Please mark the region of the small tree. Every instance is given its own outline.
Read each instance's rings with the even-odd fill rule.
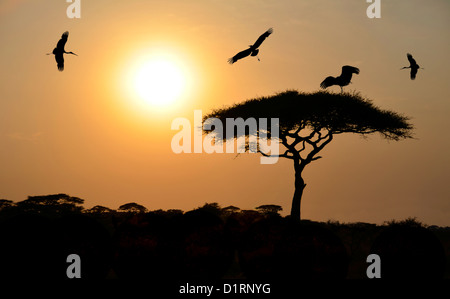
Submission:
[[[212,203],[206,203],[202,206],[196,209],[196,210],[200,210],[204,212],[208,212],[209,213],[220,217],[222,214],[222,209],[218,203],[214,202]]]
[[[263,205],[256,207],[256,211],[257,209],[258,211],[266,216],[279,216],[279,212],[282,211],[282,207],[278,205],[269,204],[267,205]]]
[[[0,211],[2,211],[2,210],[10,208],[14,206],[14,202],[11,200],[4,199],[0,199]]]
[[[377,107],[369,100],[358,94],[343,93],[333,94],[328,92],[302,93],[292,90],[265,97],[248,100],[230,107],[215,110],[209,114],[204,116],[203,123],[207,122],[209,118],[217,118],[225,124],[227,119],[241,118],[245,120],[251,118],[258,120],[263,117],[269,121],[272,118],[278,118],[280,124],[277,128],[279,135],[278,140],[272,137],[272,125],[260,127],[254,132],[246,130],[238,136],[240,130],[234,130],[233,138],[245,137],[247,141],[245,150],[249,150],[249,137],[255,134],[258,140],[263,132],[272,142],[277,141],[283,146],[285,151],[278,155],[274,155],[263,152],[258,145],[257,151],[264,156],[271,157],[282,157],[293,161],[295,173],[295,190],[292,202],[291,215],[293,219],[301,219],[300,208],[302,195],[306,185],[302,176],[303,171],[308,164],[321,158],[318,154],[337,135],[345,133],[354,133],[364,136],[376,133],[389,140],[398,140],[412,137],[412,125],[408,122],[409,118],[388,110],[383,110]],[[215,136],[215,142],[225,141],[230,132],[226,132],[228,126],[224,125],[222,133]],[[203,126],[204,133],[209,133],[215,131],[211,125],[208,130]]]
[[[177,217],[182,215],[184,214],[183,210],[177,209],[173,209],[165,210],[159,209],[151,212],[151,213],[163,216],[169,218]]]
[[[228,206],[224,208],[222,208],[222,212],[228,215],[231,214],[236,213],[240,211],[240,208],[230,205],[231,206]]]
[[[68,194],[56,194],[40,196],[30,196],[25,200],[17,203],[17,207],[21,210],[25,212],[50,213],[80,212],[84,209],[82,206],[84,200],[80,198],[67,195]]]
[[[128,203],[120,206],[118,209],[118,211],[122,212],[135,213],[143,213],[147,212],[147,208],[146,208],[143,206],[133,202],[132,203]]]
[[[97,205],[85,211],[88,213],[97,214],[105,214],[109,213],[114,212],[114,210],[107,207],[101,206],[102,205]]]

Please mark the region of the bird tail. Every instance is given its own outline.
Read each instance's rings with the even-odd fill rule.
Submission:
[[[233,64],[235,62],[233,58],[229,58],[228,61],[229,64]]]

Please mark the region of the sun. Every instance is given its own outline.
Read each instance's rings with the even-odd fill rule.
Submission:
[[[136,46],[134,50],[128,50],[117,68],[114,90],[119,91],[117,99],[120,107],[132,113],[133,117],[138,116],[146,119],[165,118],[180,112],[193,104],[196,100],[198,92],[198,82],[200,82],[197,66],[193,62],[195,61],[189,53],[187,54],[174,47],[164,46],[140,47]]]
[[[152,108],[166,108],[175,104],[184,92],[186,83],[185,77],[181,68],[173,61],[163,58],[153,58],[148,60],[140,62],[135,68],[130,79],[130,86],[141,105],[139,106],[146,106]]]
[[[179,100],[183,97],[187,87],[187,78],[185,69],[181,63],[172,55],[149,55],[136,58],[128,67],[128,71],[126,77],[126,89],[128,89],[128,95],[133,99],[133,102],[137,109],[142,111],[153,110],[165,110],[174,108],[180,104]]]

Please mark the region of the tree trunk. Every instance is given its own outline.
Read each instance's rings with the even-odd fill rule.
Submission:
[[[295,174],[295,189],[293,198],[292,202],[291,213],[291,218],[294,220],[301,220],[301,214],[300,210],[301,204],[301,200],[304,188],[306,187],[306,185],[301,175],[301,170],[296,169]]]

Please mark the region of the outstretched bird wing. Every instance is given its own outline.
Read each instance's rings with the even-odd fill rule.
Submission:
[[[252,51],[252,48],[249,48],[245,50],[238,53],[234,56],[233,57],[228,59],[228,61],[231,65],[240,59],[244,58],[250,55]]]
[[[324,80],[321,82],[320,87],[324,89],[330,86],[335,85],[336,79],[335,77],[330,76],[328,77]]]
[[[409,53],[407,53],[408,62],[409,61],[411,66],[416,65],[416,62],[412,55]]]
[[[261,35],[253,45],[252,48],[257,49],[268,36],[273,32],[273,28],[269,28],[266,32]]]
[[[354,73],[359,74],[360,70],[358,68],[346,65],[342,67],[342,71],[341,76],[343,76],[350,75]]]
[[[60,40],[58,41],[56,49],[57,48],[59,50],[64,50],[65,45],[67,41],[69,33],[68,31],[67,31],[63,33]]]
[[[55,55],[55,59],[57,63],[57,67],[59,71],[63,71],[64,69],[64,61],[63,54],[64,53],[60,52],[56,54]]]

